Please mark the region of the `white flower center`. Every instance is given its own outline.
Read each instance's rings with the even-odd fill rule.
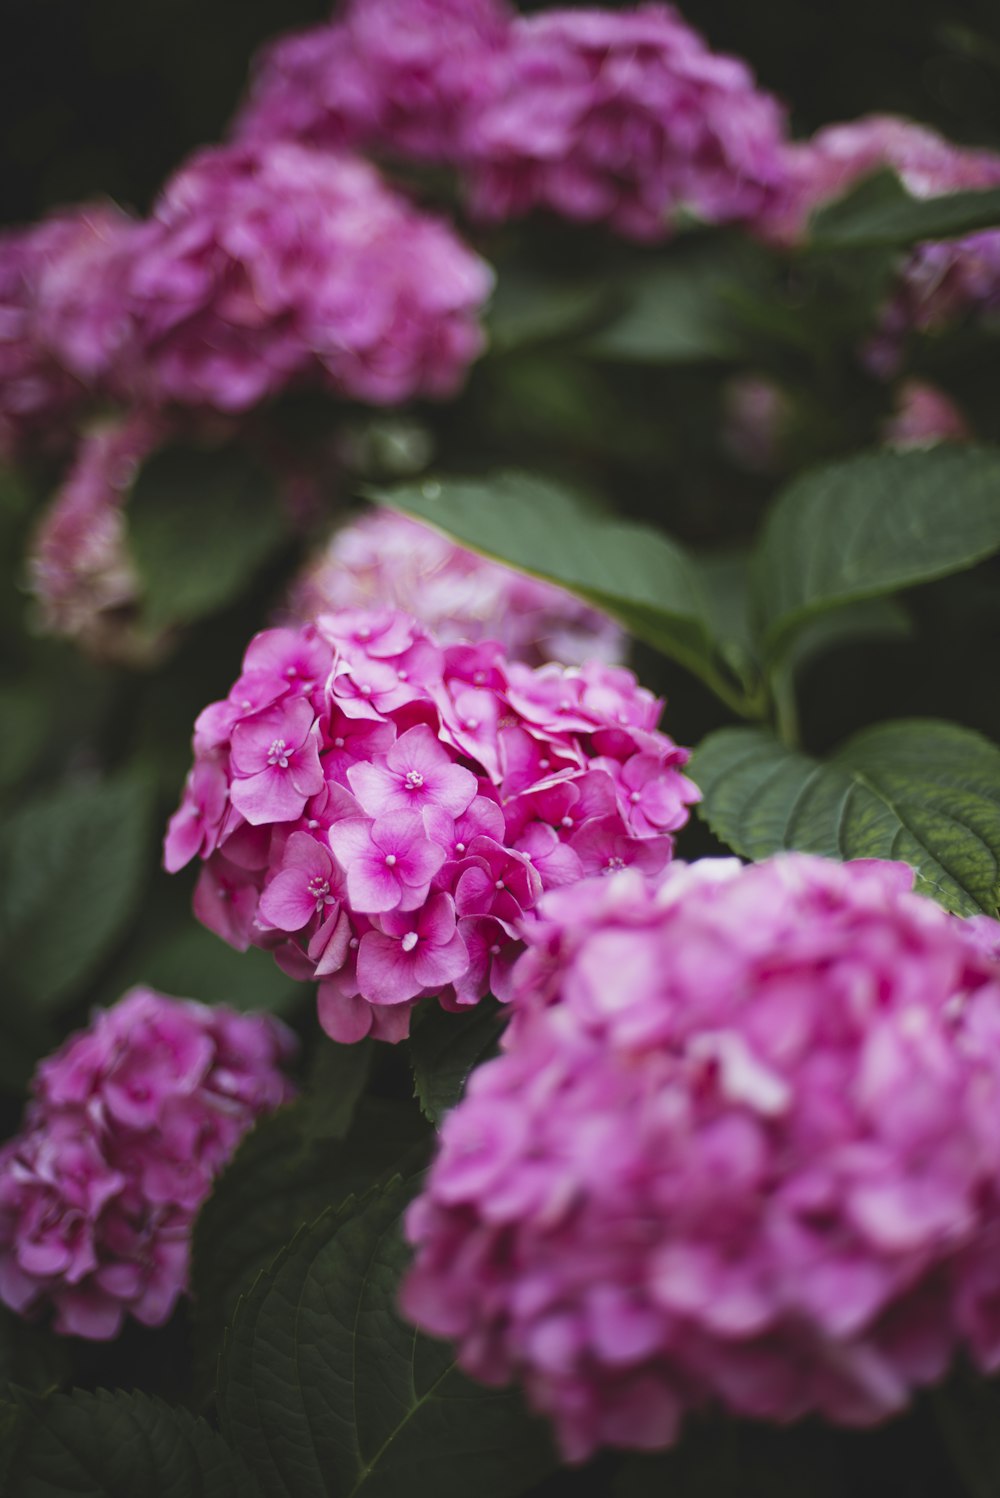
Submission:
[[[407,953],[411,952],[417,944],[418,940],[418,934],[414,931],[409,931],[402,937],[401,944],[403,951]]]
[[[288,768],[289,760],[289,752],[286,742],[283,738],[277,738],[271,743],[268,753],[268,763],[272,766],[277,766],[283,769]]]
[[[422,788],[424,784],[424,777],[419,771],[411,770],[405,773],[404,784],[406,790],[413,791]]]
[[[603,870],[604,874],[610,874],[627,868],[625,862],[621,857],[613,856],[608,859]]]
[[[307,892],[315,899],[316,912],[320,913],[325,905],[333,903],[333,898],[330,894],[330,887],[328,881],[317,875],[310,880],[307,886]]]
[[[394,867],[397,862],[397,855],[390,853],[385,856],[384,863],[389,867]]]

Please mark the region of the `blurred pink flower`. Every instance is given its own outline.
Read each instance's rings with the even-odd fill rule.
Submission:
[[[337,532],[292,588],[290,611],[304,622],[339,609],[395,607],[416,616],[444,644],[497,639],[509,658],[540,664],[547,660],[579,665],[585,660],[619,661],[626,652],[624,631],[605,615],[557,587],[532,578],[458,547],[429,527],[388,510],[373,510]]]
[[[322,383],[349,397],[379,405],[454,394],[484,343],[477,316],[492,286],[492,272],[440,221],[420,212],[387,187],[364,161],[289,143],[211,147],[194,155],[166,185],[146,226],[122,291],[131,327],[130,375],[147,401],[242,412],[293,384]]]
[[[960,1348],[986,1373],[1000,1368],[1000,1133],[1000,924],[956,919],[911,890],[912,870],[871,860],[842,865],[794,853],[744,868],[735,860],[707,860],[645,881],[637,870],[548,893],[522,934],[529,946],[511,974],[512,1013],[500,1058],[477,1069],[442,1129],[438,1156],[406,1222],[415,1257],[402,1291],[405,1313],[427,1332],[456,1341],[461,1367],[490,1385],[521,1379],[535,1408],[552,1417],[565,1458],[579,1462],[603,1444],[652,1449],[671,1444],[686,1413],[716,1401],[737,1414],[785,1423],[814,1412],[843,1425],[868,1425],[898,1412],[917,1389],[942,1377]]]
[[[194,1219],[214,1180],[256,1118],[289,1099],[293,1088],[281,1069],[296,1047],[291,1033],[272,1016],[240,1014],[136,988],[38,1066],[22,1132],[0,1150],[0,1298],[10,1309],[27,1314],[51,1306],[56,1332],[103,1340],[117,1336],[127,1313],[150,1327],[165,1323],[187,1286],[190,1239]]]
[[[628,238],[653,241],[666,238],[685,213],[708,223],[754,222],[785,185],[785,117],[775,100],[757,88],[745,63],[713,52],[672,6],[652,4],[623,12],[591,8],[552,10],[514,21],[493,89],[482,105],[468,112],[463,143],[466,176],[474,213],[493,222],[543,207],[575,221],[604,222]]]

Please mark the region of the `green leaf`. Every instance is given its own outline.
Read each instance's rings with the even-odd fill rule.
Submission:
[[[318,1043],[304,1098],[305,1131],[311,1139],[343,1139],[350,1129],[369,1076],[374,1058],[374,1043],[369,1039],[350,1045],[337,1043],[324,1035]]]
[[[16,1425],[4,1429],[6,1465],[3,1498],[137,1498],[256,1498],[257,1486],[237,1457],[208,1425],[183,1408],[175,1409],[139,1393],[78,1392],[41,1399],[18,1394]]]
[[[851,192],[818,212],[813,218],[808,243],[809,249],[844,250],[879,248],[905,248],[921,242],[946,240],[1000,225],[1000,189],[956,192],[936,198],[918,199],[911,196],[893,171],[881,171],[859,183]]]
[[[411,1035],[410,1054],[414,1077],[414,1089],[424,1115],[433,1123],[438,1123],[443,1114],[459,1100],[468,1077],[475,1066],[495,1052],[506,1018],[503,1009],[494,1000],[486,999],[464,1014],[447,1013],[436,1004],[425,1012]]]
[[[253,947],[243,954],[222,943],[213,933],[188,919],[183,925],[174,925],[145,944],[140,952],[129,955],[129,964],[136,974],[128,981],[143,982],[162,992],[210,1003],[223,1003],[241,1010],[267,1010],[281,1015],[290,1012],[302,997],[302,985],[291,979],[279,969],[270,953]],[[116,973],[114,977],[120,991],[121,983]]]
[[[501,268],[488,316],[490,348],[493,352],[503,353],[580,334],[602,320],[614,304],[614,291],[605,280],[569,280],[519,265]]]
[[[743,349],[739,320],[733,314],[729,298],[763,281],[764,253],[747,242],[697,237],[630,267],[619,283],[625,305],[622,313],[587,340],[585,352],[612,361],[662,364],[727,361],[740,357]]]
[[[396,1170],[414,1149],[420,1149],[425,1130],[414,1106],[367,1099],[358,1107],[353,1126],[342,1141],[322,1133],[315,1099],[309,1096],[264,1120],[248,1135],[217,1182],[196,1221],[193,1238],[192,1290],[194,1299],[197,1378],[200,1389],[207,1392],[213,1385],[223,1332],[241,1294],[248,1293],[256,1278],[299,1227],[312,1221],[328,1207],[338,1207],[351,1195],[366,1191],[377,1180]]]
[[[785,747],[764,729],[729,728],[709,735],[693,756],[689,771],[704,794],[698,810],[716,835],[742,856],[757,860],[789,848],[839,859],[866,858],[900,859],[916,869],[918,887],[958,914],[996,913],[1000,894],[1000,750],[977,733],[950,723],[915,719],[884,724],[857,734],[825,762]]]
[[[435,1494],[435,1498],[509,1498],[537,1481],[553,1463],[545,1433],[525,1416],[516,1394],[477,1386],[457,1371],[449,1348],[424,1337],[402,1322],[395,1308],[399,1282],[407,1255],[398,1229],[411,1189],[398,1180],[359,1203],[326,1214],[292,1241],[240,1305],[227,1338],[218,1396],[223,1429],[252,1465],[267,1498],[410,1498],[414,1492]]]
[[[375,492],[371,497],[423,520],[475,550],[572,591],[618,619],[632,633],[689,668],[737,710],[753,715],[758,712],[745,687],[733,681],[713,642],[711,608],[697,563],[675,542],[649,527],[600,515],[567,487],[525,473],[507,472],[480,479],[440,479]]]
[[[264,562],[280,545],[286,533],[286,520],[271,477],[255,457],[228,449],[219,451],[170,449],[153,457],[140,472],[129,507],[130,547],[143,582],[144,621],[151,630],[188,622],[214,612],[238,597]]]
[[[774,656],[782,654],[803,624],[818,613],[859,600],[883,595],[965,569],[1000,549],[1000,450],[942,445],[929,451],[867,454],[803,475],[780,494],[767,520],[755,555],[753,592],[767,647]]]
[[[0,826],[0,956],[8,989],[37,1012],[50,1013],[75,998],[126,929],[142,896],[145,859],[149,848],[150,806],[146,786],[136,779],[123,778],[87,786],[72,786],[13,812]]]

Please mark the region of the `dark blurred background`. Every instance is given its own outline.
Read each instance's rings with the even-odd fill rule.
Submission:
[[[243,87],[249,59],[259,44],[274,33],[322,20],[329,10],[322,0],[2,0],[3,54],[0,66],[0,221],[27,220],[55,205],[104,192],[141,212],[165,175],[192,147],[219,137]],[[873,110],[907,113],[937,126],[956,140],[1000,146],[995,103],[1000,82],[1000,4],[985,0],[841,0],[837,6],[815,4],[815,0],[773,0],[753,6],[745,0],[692,0],[681,8],[717,48],[749,58],[762,81],[788,103],[797,132]]]

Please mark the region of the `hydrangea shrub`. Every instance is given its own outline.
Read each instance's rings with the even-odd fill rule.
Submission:
[[[66,15],[76,74],[47,115],[43,92],[5,140],[39,189],[8,201],[0,242],[0,604],[0,956],[0,1484],[7,1495],[93,1491],[571,1498],[591,1492],[976,1498],[999,1489],[997,1371],[1000,712],[992,685],[1000,620],[999,137],[986,75],[999,45],[988,17],[911,15],[886,64],[878,0],[830,25],[804,7],[525,6],[495,0],[342,0],[326,21],[293,0],[276,37],[256,4],[225,31],[226,86],[209,16],[144,17],[141,89],[127,66],[137,28]],[[80,93],[130,129],[59,151]],[[146,98],[186,140],[159,153],[141,126]]]

